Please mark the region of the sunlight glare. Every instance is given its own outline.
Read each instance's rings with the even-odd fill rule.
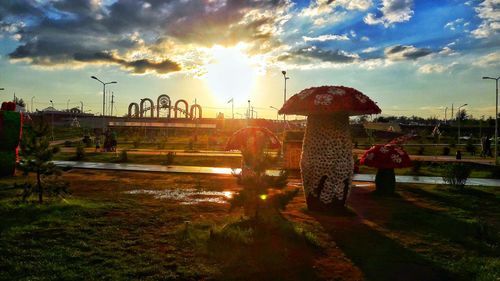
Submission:
[[[240,103],[244,103],[248,99],[256,81],[258,73],[258,69],[255,61],[243,52],[245,45],[239,43],[236,47],[228,48],[220,46],[215,46],[208,50],[211,57],[211,62],[206,67],[206,73],[203,77],[213,95],[218,101],[227,103],[232,98],[234,98],[235,104]]]

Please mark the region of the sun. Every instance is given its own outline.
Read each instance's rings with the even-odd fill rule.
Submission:
[[[203,78],[206,82],[208,87],[218,102],[227,102],[234,98],[235,104],[246,102],[249,98],[256,81],[258,73],[258,65],[254,58],[250,57],[244,53],[244,45],[240,44],[235,47],[229,48],[219,46],[215,46],[208,50],[210,61],[206,67],[206,72]]]

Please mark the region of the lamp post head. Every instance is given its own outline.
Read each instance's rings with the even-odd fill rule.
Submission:
[[[285,77],[286,74],[286,71],[282,71],[282,73]]]
[[[109,83],[111,84],[116,84],[117,82],[116,81],[112,81],[112,82]]]
[[[99,79],[95,76],[91,76],[92,79],[98,80]]]

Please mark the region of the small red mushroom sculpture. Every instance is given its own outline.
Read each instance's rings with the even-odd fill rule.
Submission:
[[[411,166],[411,161],[408,154],[406,152],[402,147],[393,143],[390,143],[385,145],[376,145],[367,150],[360,159],[360,164],[377,168],[377,172],[375,180],[377,194],[386,195],[394,194],[395,190],[395,177],[394,168],[403,168]]]
[[[342,86],[324,86],[305,89],[290,98],[279,111],[279,114],[308,115],[300,163],[303,183],[308,209],[322,211],[343,208],[347,199],[352,182],[353,168],[352,143],[349,128],[349,116],[372,114],[377,114],[381,112],[380,108],[368,97],[355,89]]]
[[[266,128],[260,127],[247,127],[237,131],[231,136],[226,145],[225,150],[240,150],[243,156],[242,167],[242,174],[249,169],[260,174],[265,173],[265,167],[261,164],[264,160],[264,148],[273,149],[281,148],[281,143],[276,135]]]

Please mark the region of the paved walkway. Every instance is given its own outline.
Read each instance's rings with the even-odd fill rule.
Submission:
[[[59,166],[68,166],[79,169],[90,169],[107,170],[130,171],[154,172],[173,173],[187,173],[210,174],[230,175],[234,172],[239,173],[240,169],[223,168],[213,167],[187,166],[173,166],[153,165],[139,164],[117,163],[78,162],[76,161],[54,161],[55,164]],[[396,181],[400,183],[433,184],[445,184],[441,177],[409,176],[396,176]],[[467,181],[467,185],[476,186],[489,186],[500,187],[500,180],[494,179],[487,179],[471,178]],[[373,182],[376,176],[372,174],[355,174],[353,180],[356,181]],[[280,171],[276,170],[269,170],[268,175],[278,175]]]

